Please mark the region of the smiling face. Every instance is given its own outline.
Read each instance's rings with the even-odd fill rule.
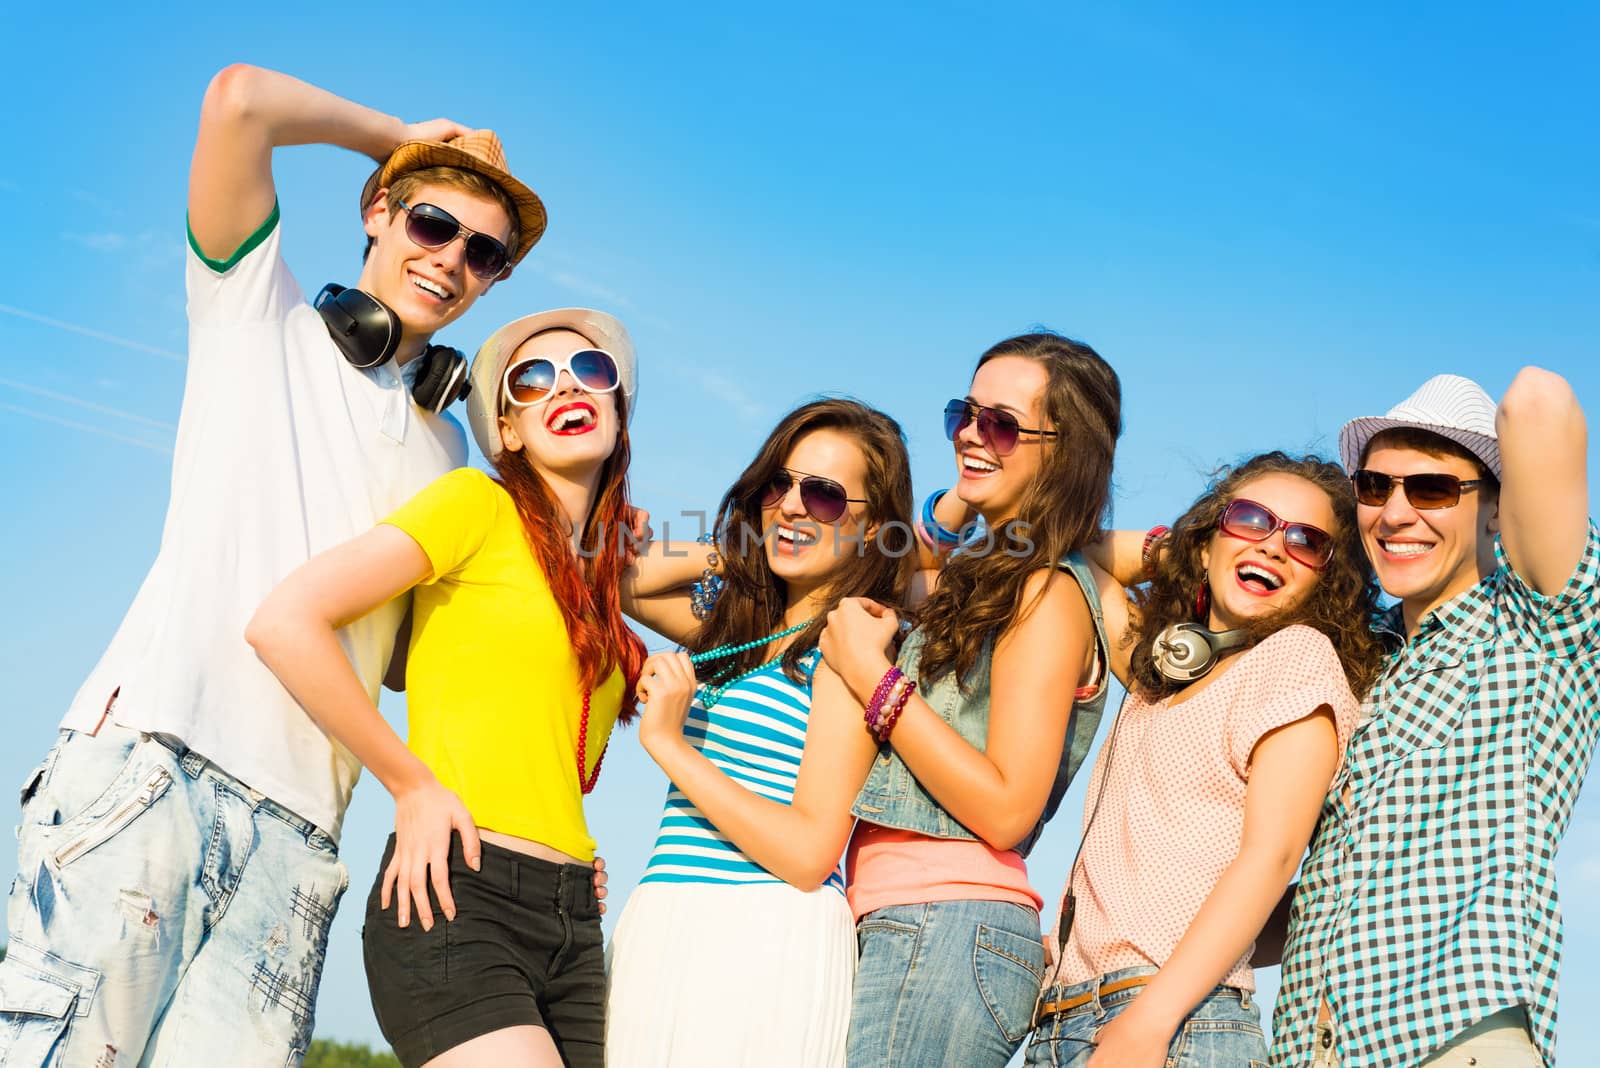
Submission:
[[[548,398],[525,407],[506,403],[502,373],[499,423],[502,443],[508,451],[526,450],[526,460],[538,471],[580,480],[595,475],[616,446],[620,429],[614,391],[591,395],[579,385],[568,370],[562,370]],[[527,339],[514,352],[505,366],[512,367],[529,359],[543,357],[559,363],[576,350],[593,347],[585,337],[570,330],[550,330]]]
[[[983,441],[974,417],[961,428],[953,442],[958,466],[957,495],[982,514],[991,528],[1015,517],[1027,490],[1037,476],[1042,463],[1042,449],[1049,447],[1049,441],[1036,434],[1020,433],[1015,449],[1003,457]],[[986,362],[975,372],[967,399],[977,405],[999,409],[1013,416],[1022,428],[1052,430],[1045,422],[1045,394],[1049,381],[1048,372],[1039,361],[1019,356],[1000,356]]]
[[[1498,524],[1495,497],[1480,490],[1464,490],[1456,506],[1436,509],[1415,509],[1401,486],[1396,486],[1384,505],[1356,505],[1362,543],[1385,591],[1403,601],[1407,626],[1413,626],[1423,615],[1467,591],[1493,568],[1493,543]],[[1465,481],[1480,478],[1480,471],[1471,461],[1459,456],[1438,456],[1412,448],[1384,445],[1380,437],[1368,451],[1362,468],[1395,476],[1437,472],[1452,474]]]
[[[1280,528],[1262,541],[1251,541],[1216,530],[1202,554],[1211,592],[1210,629],[1219,631],[1235,628],[1299,606],[1310,594],[1320,579],[1320,572],[1288,554],[1284,543],[1285,531]],[[1260,503],[1285,522],[1307,524],[1330,534],[1337,534],[1337,523],[1332,504],[1326,492],[1314,483],[1295,475],[1274,472],[1258,476],[1240,485],[1232,496]]]
[[[867,505],[848,501],[843,514],[835,522],[823,523],[811,517],[804,506],[800,478],[815,475],[842,485],[848,498],[867,499],[867,464],[860,447],[852,437],[832,429],[817,429],[799,438],[781,464],[795,478],[785,494],[772,504],[763,506],[760,511],[767,562],[773,573],[786,583],[791,602],[825,589],[842,567],[847,566],[860,550],[861,538],[871,539],[872,527],[863,532]]]
[[[457,319],[494,283],[470,272],[465,265],[465,241],[459,236],[438,249],[427,249],[413,242],[406,233],[407,212],[391,205],[387,190],[380,192],[364,214],[364,226],[373,243],[357,286],[383,302],[397,314],[409,339],[423,339]],[[509,243],[513,227],[511,218],[495,199],[435,183],[420,186],[406,202],[410,205],[429,203],[451,214],[461,225]]]

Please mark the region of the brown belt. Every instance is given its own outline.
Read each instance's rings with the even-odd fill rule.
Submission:
[[[1041,1003],[1035,1015],[1035,1022],[1090,1004],[1097,998],[1104,998],[1124,991],[1146,986],[1153,976],[1141,975],[1126,978],[1100,986],[1097,991],[1093,990],[1067,998]]]

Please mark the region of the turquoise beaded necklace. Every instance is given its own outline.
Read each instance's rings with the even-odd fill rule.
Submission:
[[[747,642],[722,646],[690,656],[690,662],[696,665],[714,660],[735,656],[745,651],[772,643],[799,632],[814,622],[812,618],[766,637]],[[702,684],[702,708],[709,710],[716,705],[727,690],[737,683],[765,669],[771,661],[767,661],[718,685]]]

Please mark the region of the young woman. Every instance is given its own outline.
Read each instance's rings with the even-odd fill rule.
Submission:
[[[961,474],[955,493],[984,516],[990,536],[951,559],[894,664],[898,615],[877,601],[848,598],[829,614],[813,683],[812,718],[792,802],[785,807],[753,796],[677,740],[693,687],[693,669],[682,655],[653,657],[646,667],[644,742],[675,783],[716,827],[759,865],[800,885],[823,878],[848,840],[849,902],[858,923],[859,962],[851,1008],[848,1062],[858,1066],[923,1064],[1004,1065],[1027,1032],[1044,965],[1036,892],[1029,886],[1023,858],[1093,737],[1103,695],[1105,649],[1089,570],[1076,551],[1092,536],[1106,508],[1120,403],[1117,376],[1093,350],[1055,335],[1034,333],[1000,342],[981,357],[968,394],[945,413]]]
[[[653,549],[630,570],[624,584],[624,608],[659,632],[696,650],[697,667],[676,656],[656,659],[685,668],[677,682],[688,721],[656,719],[641,739],[672,779],[654,851],[613,936],[607,1048],[611,1063],[630,1066],[792,1065],[796,1068],[843,1066],[854,962],[853,927],[835,854],[804,871],[780,865],[771,869],[743,851],[697,807],[706,779],[744,794],[749,805],[776,807],[788,803],[810,738],[811,681],[825,615],[846,594],[902,603],[912,568],[911,481],[903,434],[892,419],[855,401],[832,399],[807,404],[784,417],[722,500],[714,527],[715,545],[675,559]],[[701,621],[690,608],[692,580],[721,582],[720,593]],[[659,674],[640,689],[661,699],[669,692]]]
[[[1165,536],[1119,534],[1094,555],[1128,584],[1148,578],[1130,603],[1122,584],[1101,575],[1113,666],[1130,694],[1097,758],[1087,795],[1082,849],[1068,877],[1055,944],[1057,961],[1043,990],[1039,1023],[1027,1054],[1030,1065],[1159,1067],[1264,1064],[1268,1053],[1253,995],[1252,944],[1297,868],[1358,712],[1357,699],[1380,671],[1381,649],[1371,628],[1378,592],[1358,536],[1350,481],[1336,465],[1276,452],[1255,457],[1220,476]]]
[[[585,825],[582,798],[594,787],[613,722],[632,718],[632,692],[645,649],[621,619],[618,588],[624,565],[622,529],[632,518],[626,487],[629,418],[636,379],[633,347],[622,325],[604,313],[569,308],[526,317],[497,330],[475,357],[468,420],[495,477],[467,468],[447,474],[366,535],[316,557],[287,578],[258,610],[247,638],[310,715],[376,775],[396,800],[396,827],[368,900],[363,938],[368,979],[377,1020],[403,1064],[445,1067],[491,1063],[544,1066],[604,1064],[604,976],[600,918],[591,873],[594,845]],[[409,744],[402,744],[353,675],[336,628],[413,589],[415,618],[407,667]]]

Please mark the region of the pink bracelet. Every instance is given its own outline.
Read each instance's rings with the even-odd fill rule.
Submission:
[[[891,667],[881,679],[864,709],[864,719],[869,729],[875,736],[879,734],[879,723],[886,700],[897,682],[904,677],[899,667]]]
[[[900,691],[887,715],[883,720],[878,736],[880,742],[887,742],[891,733],[898,721],[916,688],[915,682],[908,677],[903,677],[904,686]]]

